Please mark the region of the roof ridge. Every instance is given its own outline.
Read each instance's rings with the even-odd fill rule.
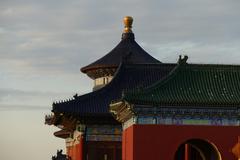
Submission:
[[[213,65],[217,67],[212,67],[212,65],[198,65],[183,63],[179,63],[166,77],[152,85],[148,87],[141,90],[134,90],[126,93],[122,98],[122,100],[125,100],[131,103],[140,103],[158,104],[162,103],[167,104],[176,104],[180,103],[193,104],[201,104],[205,103],[213,105],[218,104],[218,105],[225,104],[229,105],[230,104],[240,103],[240,101],[236,99],[240,96],[240,92],[239,90],[240,86],[238,83],[240,75],[240,66],[226,65]]]
[[[184,63],[178,63],[169,73],[169,74],[164,77],[159,81],[157,81],[149,86],[148,87],[139,89],[139,87],[137,90],[137,88],[130,91],[128,91],[124,93],[123,94],[122,100],[123,99],[124,99],[126,95],[136,94],[134,93],[139,92],[144,92],[146,93],[153,88],[157,87],[156,86],[160,87],[166,83],[175,76],[180,69],[180,66],[184,65]]]
[[[239,67],[240,69],[240,64],[211,64],[205,63],[207,64],[193,63],[187,63],[190,65],[196,67],[200,67],[198,66],[205,67],[229,67],[238,68]]]

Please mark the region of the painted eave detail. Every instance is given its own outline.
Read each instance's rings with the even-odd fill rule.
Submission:
[[[133,105],[132,105],[125,101],[119,101],[117,102],[111,103],[110,106],[110,111],[113,115],[116,120],[122,123],[126,122],[128,120],[134,115],[135,115],[133,109]]]

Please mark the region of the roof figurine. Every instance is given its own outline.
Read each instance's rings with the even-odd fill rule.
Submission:
[[[180,56],[179,54],[179,58],[177,63],[180,64],[186,64],[188,59],[188,56],[186,55],[184,55],[183,59],[181,54]]]

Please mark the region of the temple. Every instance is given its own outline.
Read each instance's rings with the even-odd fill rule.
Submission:
[[[52,108],[52,114],[45,117],[45,123],[51,125],[57,126],[60,130],[53,134],[57,137],[65,139],[67,156],[73,160],[157,160],[222,160],[224,159],[233,160],[240,157],[240,149],[238,139],[240,132],[239,126],[240,104],[240,66],[236,65],[189,64],[187,62],[188,56],[180,57],[177,63],[163,63],[154,58],[140,47],[135,40],[135,36],[132,30],[132,25],[133,21],[132,17],[124,17],[124,29],[120,43],[106,55],[92,63],[82,68],[81,71],[91,78],[94,82],[93,91],[83,95],[74,95],[72,99],[53,103]]]
[[[82,68],[81,71],[89,76],[94,82],[93,92],[79,96],[75,94],[72,99],[53,103],[52,108],[52,115],[46,116],[45,120],[46,124],[58,126],[61,129],[53,134],[57,137],[62,138],[66,140],[67,155],[75,160],[79,160],[86,159],[91,160],[102,159],[106,159],[120,160],[122,153],[122,127],[121,123],[114,119],[112,115],[109,111],[109,105],[113,99],[120,99],[124,91],[131,90],[135,88],[145,88],[168,74],[175,64],[163,64],[150,55],[139,46],[135,40],[134,34],[131,29],[133,20],[131,17],[125,17],[124,22],[125,26],[120,43],[116,47],[103,57],[88,65]]]

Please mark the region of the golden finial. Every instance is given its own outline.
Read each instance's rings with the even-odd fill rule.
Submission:
[[[123,21],[125,26],[124,27],[124,33],[132,33],[131,27],[132,29],[133,18],[131,16],[127,16],[125,17],[124,17]]]

